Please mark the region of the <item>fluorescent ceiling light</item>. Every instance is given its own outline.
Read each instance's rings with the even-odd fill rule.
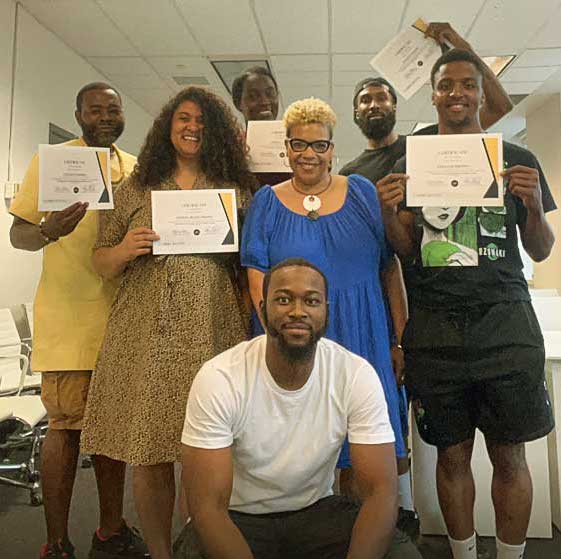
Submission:
[[[493,72],[497,77],[504,72],[509,65],[513,62],[517,55],[500,55],[498,56],[492,56],[482,57],[482,59]]]
[[[210,61],[215,71],[230,94],[232,91],[232,84],[235,78],[246,70],[254,66],[261,66],[267,68],[272,75],[268,60],[264,59],[254,59],[252,60],[220,60]]]

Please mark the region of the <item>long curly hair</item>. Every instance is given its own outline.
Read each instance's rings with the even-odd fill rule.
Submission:
[[[236,183],[240,188],[251,190],[255,180],[250,171],[245,147],[243,130],[230,109],[217,95],[204,88],[192,86],[183,90],[165,104],[147,135],[137,160],[137,164],[131,177],[141,188],[156,187],[171,176],[176,168],[176,152],[170,138],[172,118],[178,107],[185,101],[191,101],[198,105],[203,114],[204,131],[200,154],[200,169],[211,182],[224,183]]]

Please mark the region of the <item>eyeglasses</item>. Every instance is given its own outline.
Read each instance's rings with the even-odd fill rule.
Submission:
[[[328,140],[319,140],[310,142],[300,139],[294,138],[286,140],[289,145],[294,152],[302,152],[306,151],[308,147],[312,147],[312,150],[317,153],[325,153],[334,144]]]

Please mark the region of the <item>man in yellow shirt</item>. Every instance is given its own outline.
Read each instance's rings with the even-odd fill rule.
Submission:
[[[32,251],[44,249],[42,272],[35,299],[32,368],[43,373],[41,395],[49,417],[49,428],[43,445],[41,470],[48,541],[42,548],[41,558],[58,559],[74,559],[74,551],[68,537],[68,517],[78,457],[83,414],[91,375],[103,337],[108,313],[117,284],[103,281],[94,271],[91,262],[91,253],[97,235],[98,211],[87,212],[87,203],[76,203],[61,211],[48,213],[38,211],[38,156],[34,155],[21,188],[10,209],[14,219],[10,232],[11,243],[16,248]],[[120,94],[108,84],[96,82],[84,86],[77,95],[75,117],[82,130],[82,137],[65,144],[75,146],[110,147],[113,188],[117,188],[133,170],[136,158],[113,145],[125,128]],[[90,559],[119,557],[134,558],[149,557],[144,543],[122,520],[122,510],[125,464],[99,455],[94,461],[99,494],[100,526],[93,537]]]

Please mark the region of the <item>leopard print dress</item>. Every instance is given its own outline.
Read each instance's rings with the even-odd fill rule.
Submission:
[[[90,386],[81,440],[82,452],[89,454],[100,454],[135,465],[150,465],[180,460],[180,441],[189,389],[197,372],[204,362],[247,338],[247,319],[235,279],[239,254],[180,255],[155,256],[150,254],[136,259],[126,268],[110,312],[105,336]],[[130,180],[115,193],[115,210],[106,212],[100,218],[100,228],[96,248],[116,246],[129,230],[138,227],[151,227],[151,189],[141,189]],[[248,205],[247,194],[237,189],[238,210]],[[167,190],[179,189],[174,180],[163,182],[160,188]],[[205,178],[197,180],[194,188],[213,188]]]

